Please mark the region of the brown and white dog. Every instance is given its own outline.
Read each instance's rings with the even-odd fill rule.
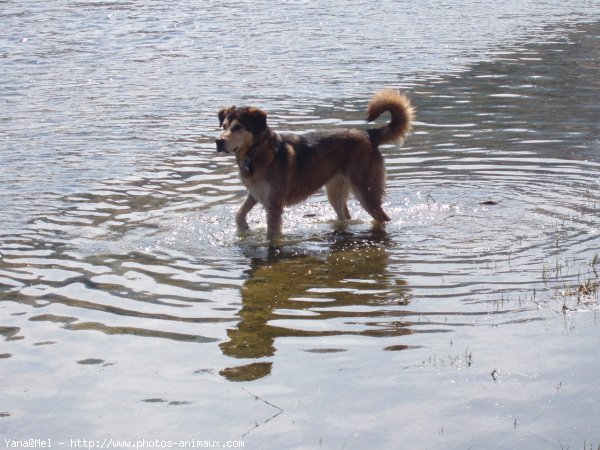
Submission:
[[[414,110],[406,96],[392,89],[378,92],[369,103],[367,121],[372,121],[385,112],[391,113],[391,120],[387,125],[366,130],[352,129],[338,129],[327,132],[315,132],[302,135],[276,133],[267,126],[267,114],[262,110],[252,107],[237,108],[233,106],[219,110],[218,117],[223,131],[216,140],[217,151],[235,155],[241,179],[248,191],[247,197],[235,215],[238,231],[248,230],[247,215],[258,202],[264,205],[267,216],[267,238],[273,240],[281,234],[281,219],[284,207],[300,202],[324,186],[330,202],[341,221],[350,219],[347,202],[351,191],[364,209],[379,223],[391,220],[381,207],[385,191],[385,170],[383,158],[377,147],[382,144],[397,142],[404,140],[411,130]]]

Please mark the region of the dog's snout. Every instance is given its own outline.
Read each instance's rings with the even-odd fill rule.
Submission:
[[[215,141],[217,150],[219,152],[223,152],[225,149],[225,140],[221,138],[217,138]]]

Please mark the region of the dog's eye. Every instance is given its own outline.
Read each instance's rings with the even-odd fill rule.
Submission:
[[[242,128],[243,127],[239,124],[235,124],[232,128],[231,126],[231,131],[233,132],[240,131]]]

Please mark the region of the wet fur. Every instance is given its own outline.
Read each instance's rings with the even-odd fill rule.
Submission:
[[[379,223],[391,220],[381,207],[385,192],[385,170],[383,158],[378,149],[379,145],[403,140],[410,133],[413,116],[413,109],[408,98],[394,90],[384,90],[376,94],[370,102],[368,110],[368,121],[374,120],[385,112],[390,112],[391,120],[387,125],[366,130],[352,129],[338,129],[326,132],[316,132],[303,135],[287,134],[277,134],[268,127],[266,113],[258,108],[248,107],[240,108],[232,107],[219,110],[219,120],[223,131],[216,141],[218,151],[235,155],[242,181],[248,190],[248,195],[236,214],[236,225],[241,232],[248,229],[246,216],[257,203],[263,203],[267,214],[267,237],[271,240],[281,234],[281,218],[284,207],[299,203],[325,185],[328,198],[336,213],[339,220],[350,220],[347,203],[350,193],[354,194],[365,210]]]

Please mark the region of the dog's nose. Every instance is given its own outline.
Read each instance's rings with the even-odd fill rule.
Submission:
[[[216,147],[218,152],[223,152],[225,149],[225,140],[220,138],[219,138],[215,141],[216,143]]]

